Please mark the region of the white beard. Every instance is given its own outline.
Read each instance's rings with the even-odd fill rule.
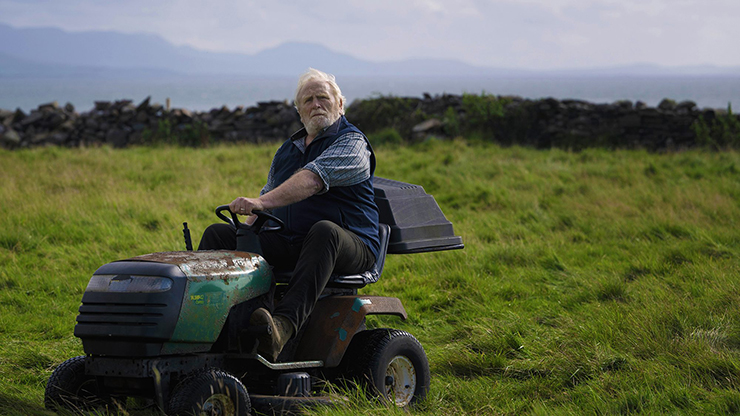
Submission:
[[[307,132],[310,136],[314,136],[318,134],[321,130],[331,125],[339,119],[340,114],[336,113],[338,114],[324,115],[318,116],[310,118],[307,122],[303,120],[302,121]]]

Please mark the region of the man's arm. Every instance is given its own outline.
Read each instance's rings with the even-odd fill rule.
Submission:
[[[292,204],[303,200],[321,191],[324,185],[322,181],[318,175],[311,171],[303,169],[295,173],[287,180],[277,187],[257,198],[251,198],[241,197],[237,198],[229,204],[231,211],[245,216],[255,210],[264,210],[277,208]]]
[[[370,151],[362,135],[355,133],[348,133],[339,138],[316,159],[297,172],[282,184],[273,189],[272,181],[273,165],[271,168],[267,184],[258,198],[239,197],[230,204],[231,211],[241,215],[245,215],[254,210],[267,210],[292,204],[303,200],[318,193],[327,192],[330,187],[337,186],[350,186],[363,181],[370,177]]]
[[[318,174],[323,184],[322,189],[319,193],[328,192],[331,187],[338,187],[351,186],[367,180],[371,174],[370,150],[363,136],[358,133],[350,132],[340,137],[319,156],[313,161],[307,164],[304,168]]]

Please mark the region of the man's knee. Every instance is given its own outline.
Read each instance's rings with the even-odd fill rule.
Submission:
[[[203,233],[203,237],[210,236],[217,236],[222,235],[228,232],[229,224],[215,223],[207,227]]]
[[[230,249],[234,249],[234,247],[227,247],[233,244],[229,243],[235,239],[235,230],[230,225],[223,223],[217,223],[211,225],[204,230],[198,250]]]
[[[331,221],[327,220],[323,220],[314,224],[309,231],[307,238],[313,241],[319,242],[337,240],[339,233],[342,229],[340,226]]]

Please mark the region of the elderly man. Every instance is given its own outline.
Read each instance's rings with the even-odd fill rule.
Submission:
[[[278,150],[273,159],[266,184],[257,198],[238,197],[228,205],[233,213],[249,215],[256,210],[269,210],[285,222],[285,229],[278,233],[261,233],[259,237],[265,259],[276,268],[294,270],[287,292],[271,313],[265,309],[256,310],[249,321],[253,325],[272,325],[272,334],[261,336],[258,351],[275,361],[286,343],[304,324],[332,274],[357,274],[368,270],[375,262],[379,248],[377,207],[374,202],[373,180],[375,157],[367,138],[344,117],[344,98],[333,76],[311,68],[299,78],[295,99],[295,105],[304,128],[292,135]],[[235,230],[229,224],[215,224],[206,229],[198,249],[236,249]],[[247,219],[248,224],[254,220],[253,216]]]

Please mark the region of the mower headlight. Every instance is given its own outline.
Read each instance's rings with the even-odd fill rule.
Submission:
[[[105,292],[148,293],[164,292],[171,289],[173,283],[171,279],[165,277],[151,276],[121,275],[93,275],[87,286],[86,291],[91,292]]]

